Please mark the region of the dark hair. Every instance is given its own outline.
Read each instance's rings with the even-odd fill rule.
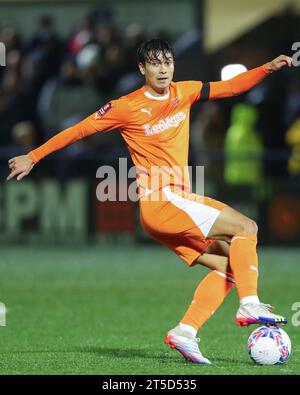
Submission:
[[[159,55],[162,54],[163,58],[167,59],[169,54],[171,54],[173,59],[175,58],[173,50],[170,44],[165,40],[159,39],[160,38],[155,38],[150,40],[149,40],[142,43],[138,49],[137,53],[139,62],[141,62],[144,66],[147,61],[149,62],[154,60],[158,60]]]

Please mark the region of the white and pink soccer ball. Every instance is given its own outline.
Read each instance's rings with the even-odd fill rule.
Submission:
[[[282,364],[286,362],[289,357],[291,353],[291,342],[289,337],[286,332],[282,329],[277,327],[273,327],[261,326],[253,331],[249,337],[248,342],[248,352],[251,359],[256,363],[262,365],[267,365]]]

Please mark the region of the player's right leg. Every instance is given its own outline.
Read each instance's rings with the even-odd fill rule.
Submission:
[[[196,331],[198,332],[204,324],[215,312],[221,305],[235,282],[229,263],[229,245],[223,241],[216,241],[211,245],[196,259],[195,263],[200,264],[212,270],[199,284],[194,293],[192,302],[180,322],[190,326]]]
[[[223,243],[228,255],[229,247],[223,242],[206,240],[205,235],[216,214],[225,206],[221,203],[216,203],[216,207],[203,216],[203,212],[206,208],[202,198],[186,193],[183,197],[171,193],[171,201],[174,197],[176,202],[162,200],[140,201],[140,213],[142,226],[146,232],[172,250],[190,266],[200,263],[212,270],[199,284],[195,292],[194,299],[183,319],[185,323],[181,322],[167,333],[165,342],[180,352],[186,358],[196,363],[205,364],[210,362],[200,353],[197,335],[197,331],[211,316],[214,311],[220,306],[233,284],[225,274],[228,270],[228,257],[224,257],[222,248],[216,248],[217,245]],[[188,212],[190,207],[195,210],[202,207],[201,213],[195,213],[196,218]],[[202,230],[200,223],[205,224]],[[201,262],[198,260],[201,255]],[[169,196],[171,191],[167,191]],[[180,207],[182,202],[183,208]]]
[[[230,271],[228,255],[229,247],[227,243],[220,241],[216,241],[201,255],[197,258],[196,263],[206,266],[212,270],[200,283],[195,290],[192,302],[178,325],[167,333],[165,342],[173,348],[176,348],[186,359],[199,364],[210,364],[209,360],[203,356],[199,348],[199,338],[196,337],[198,331],[220,306],[234,284],[234,280]]]

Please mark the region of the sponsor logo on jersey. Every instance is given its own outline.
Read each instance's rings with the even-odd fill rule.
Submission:
[[[183,111],[179,112],[173,116],[169,116],[164,119],[160,120],[158,123],[153,125],[147,124],[143,126],[145,135],[151,135],[160,133],[165,131],[171,128],[175,128],[179,126],[181,122],[182,122],[186,119],[186,115]]]
[[[95,119],[98,119],[105,115],[112,107],[113,109],[113,104],[110,102],[107,103],[100,108],[95,115]]]

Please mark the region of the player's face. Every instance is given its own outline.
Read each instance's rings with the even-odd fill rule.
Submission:
[[[164,57],[161,52],[157,58],[150,57],[146,62],[144,66],[141,62],[139,65],[140,71],[145,77],[145,81],[150,93],[162,95],[166,94],[169,90],[169,86],[173,78],[174,70],[174,60],[171,53],[166,53]]]

